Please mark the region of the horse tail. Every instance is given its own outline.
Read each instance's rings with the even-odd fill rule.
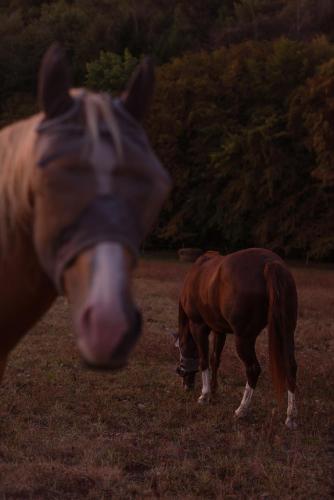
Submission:
[[[284,392],[288,389],[294,391],[296,372],[297,368],[294,356],[294,332],[296,327],[297,317],[297,294],[294,279],[284,263],[277,260],[266,263],[264,269],[264,276],[267,284],[268,300],[268,324],[269,346],[269,360],[270,370],[275,391],[279,402],[281,402]]]

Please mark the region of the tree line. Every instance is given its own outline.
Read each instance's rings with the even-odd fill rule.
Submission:
[[[331,0],[255,0],[192,2],[172,0],[112,0],[48,1],[12,0],[0,2],[0,30],[2,42],[0,49],[0,119],[3,124],[31,113],[35,108],[36,71],[44,50],[55,39],[63,43],[72,61],[75,84],[118,93],[144,53],[153,53],[157,62],[157,90],[152,111],[147,121],[150,138],[173,178],[174,188],[157,226],[145,245],[156,248],[194,245],[226,252],[249,246],[265,246],[298,258],[329,259],[334,258],[334,182],[333,149],[334,79],[333,8]]]

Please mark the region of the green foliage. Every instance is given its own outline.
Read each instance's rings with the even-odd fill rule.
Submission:
[[[138,59],[132,56],[128,49],[125,49],[122,56],[111,52],[101,52],[98,59],[87,64],[86,85],[90,88],[111,92],[120,92],[125,86],[134,69],[138,63]]]
[[[334,101],[334,29],[334,3],[326,0],[213,0],[209,2],[181,0],[48,0],[3,0],[0,4],[0,120],[2,124],[33,112],[37,72],[42,53],[56,39],[65,46],[72,63],[74,84],[117,93],[121,91],[142,54],[152,53],[158,62],[156,100],[147,123],[154,146],[173,177],[174,191],[148,244],[167,246],[191,245],[220,248],[225,251],[253,245],[260,245],[283,249],[290,255],[332,259],[334,255],[334,160]]]
[[[253,245],[284,249],[287,254],[320,258],[333,255],[334,243],[332,196],[319,173],[321,165],[332,172],[333,145],[332,128],[324,123],[321,137],[310,142],[307,131],[319,128],[319,117],[311,113],[303,117],[307,104],[301,97],[319,72],[329,71],[331,59],[319,69],[315,63],[314,53],[321,62],[331,55],[328,44],[318,39],[308,45],[282,38],[273,43],[248,42],[209,53],[189,54],[161,67],[158,74],[158,92],[150,124],[151,138],[173,176],[175,188],[157,232],[160,238],[176,246],[192,244],[207,247],[218,247],[225,251]],[[313,111],[321,115],[332,110],[328,102],[317,97]],[[334,89],[326,88],[324,93],[330,101]],[[329,134],[327,144],[324,139],[325,133]],[[299,127],[292,127],[297,120]]]

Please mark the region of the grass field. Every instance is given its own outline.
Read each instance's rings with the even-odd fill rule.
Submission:
[[[298,403],[300,428],[293,433],[284,427],[285,408],[278,408],[268,375],[267,338],[265,332],[260,336],[257,349],[263,372],[253,398],[251,415],[244,421],[235,421],[233,414],[241,399],[245,382],[243,368],[234,351],[233,336],[229,337],[223,354],[218,395],[210,405],[200,406],[196,401],[200,391],[200,382],[198,377],[195,394],[184,393],[175,371],[178,356],[168,332],[176,328],[178,292],[188,265],[166,260],[147,260],[141,262],[135,281],[136,296],[145,316],[145,331],[127,369],[117,373],[90,372],[82,367],[71,333],[67,303],[60,298],[51,311],[24,340],[12,355],[0,393],[0,499],[75,499],[148,498],[305,499],[325,499],[334,497],[334,270],[303,268],[294,268],[300,299],[299,320],[296,341],[299,381]]]

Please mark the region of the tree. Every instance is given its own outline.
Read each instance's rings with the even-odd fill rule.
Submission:
[[[132,56],[128,49],[125,49],[122,56],[111,52],[101,52],[98,59],[87,64],[86,85],[91,88],[111,92],[119,92],[124,89],[127,82],[134,69],[138,63],[138,59]]]

